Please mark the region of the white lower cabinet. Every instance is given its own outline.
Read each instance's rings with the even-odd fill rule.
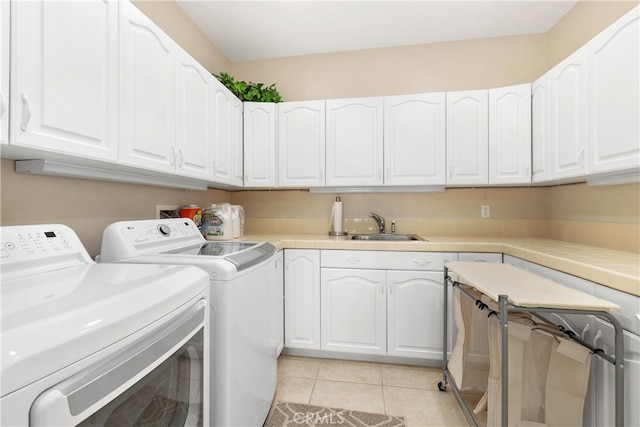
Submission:
[[[559,283],[620,305],[621,311],[613,313],[623,327],[624,353],[624,426],[640,426],[640,408],[637,403],[640,399],[640,298],[555,270],[511,256],[505,255],[503,261]],[[592,357],[590,383],[584,405],[583,426],[615,426],[615,370],[614,365],[594,354]],[[590,315],[548,313],[544,316],[554,323],[572,330],[586,342],[608,354],[613,354],[615,339],[614,328],[610,323]]]
[[[271,320],[272,323],[270,329],[272,334],[271,338],[279,356],[284,347],[284,276],[283,269],[284,255],[282,250],[279,250],[271,261],[270,272],[271,276],[269,281],[270,291],[270,305],[273,309]]]
[[[338,251],[328,250],[321,253],[321,349],[340,352],[438,360],[442,360],[444,307],[443,268],[445,262],[457,260],[459,255],[452,253],[396,252],[372,251]],[[449,344],[453,342],[454,334],[449,326]],[[451,326],[451,311],[449,310],[449,325]]]
[[[363,354],[373,354],[382,355],[386,354],[386,272],[378,270],[340,269],[323,268],[321,272],[321,346],[322,350],[339,351]]]
[[[615,426],[615,403],[614,399],[615,393],[615,370],[613,364],[595,355],[592,360],[592,376],[594,380],[590,388],[594,395],[592,412],[594,419],[593,426]],[[640,408],[638,404],[640,397],[640,336],[624,330],[624,379],[625,411],[624,426],[640,426]],[[611,355],[614,349],[615,335],[613,327],[607,322],[595,318],[595,338],[594,345]]]
[[[284,274],[285,286],[284,290],[285,318],[285,347],[290,348],[320,350],[320,251],[309,249],[286,249],[284,256],[285,269]]]
[[[387,271],[387,354],[391,356],[411,357],[435,360],[442,360],[444,306],[443,299],[443,272]],[[451,301],[451,292],[448,299]]]

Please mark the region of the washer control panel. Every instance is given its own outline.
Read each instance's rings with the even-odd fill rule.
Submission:
[[[80,252],[86,254],[86,250],[73,230],[66,226],[57,224],[51,225],[10,226],[0,227],[0,257],[3,263],[64,254]]]
[[[134,245],[157,242],[169,242],[173,240],[194,237],[199,240],[202,236],[196,225],[190,220],[183,218],[174,218],[172,219],[165,219],[141,221],[122,222],[118,228],[122,238],[129,243]]]
[[[170,218],[164,219],[125,221],[117,222],[110,225],[104,230],[100,258],[100,262],[111,262],[123,260],[149,253],[159,253],[176,248],[202,244],[206,241],[193,221],[187,218]]]

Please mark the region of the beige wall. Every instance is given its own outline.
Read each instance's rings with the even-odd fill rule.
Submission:
[[[285,98],[291,100],[395,94],[493,87],[532,81],[627,11],[637,2],[581,1],[548,34],[477,40],[251,62],[229,63],[173,1],[139,1],[135,3],[186,50],[212,72],[230,71],[240,78],[277,84]],[[398,221],[398,232],[417,232],[428,235],[469,235],[549,237],[618,249],[638,252],[640,186],[592,187],[581,185],[545,188],[451,189],[438,193],[344,195],[346,227],[362,232],[373,225],[366,219],[369,209]],[[232,193],[217,190],[201,191],[170,190],[161,188],[15,174],[12,161],[2,159],[0,224],[18,224],[60,222],[75,228],[93,256],[98,252],[102,230],[112,221],[154,217],[156,204],[177,205],[194,202],[203,205],[226,200],[246,207],[248,232],[301,232],[326,233],[334,195],[319,195],[301,191],[247,191]],[[479,219],[480,204],[490,204],[492,219]]]
[[[195,25],[189,16],[172,0],[131,0],[135,5],[152,20],[179,45],[208,70],[216,74],[223,71],[227,71],[231,68],[231,64],[227,59],[219,50]]]
[[[548,41],[548,53],[547,64],[550,69],[583,45],[616,20],[634,7],[640,3],[636,0],[624,1],[615,1],[609,0],[601,1],[581,0],[547,33]]]
[[[233,74],[241,79],[276,84],[285,101],[389,95],[488,88],[531,82],[546,70],[546,35],[529,35],[412,46],[304,56],[269,60],[239,62],[233,64]]]
[[[195,203],[205,206],[212,203],[230,202],[229,192],[219,190],[191,191],[139,185],[114,183],[76,179],[38,176],[15,172],[14,161],[3,159],[0,164],[0,224],[5,225],[35,224],[42,223],[61,223],[69,226],[76,231],[92,256],[98,255],[104,228],[112,222],[130,219],[148,219],[156,217],[156,205],[178,205]]]

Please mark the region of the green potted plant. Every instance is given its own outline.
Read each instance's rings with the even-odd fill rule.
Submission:
[[[275,103],[282,102],[282,99],[277,89],[275,83],[269,86],[262,83],[257,83],[242,81],[236,81],[234,77],[222,71],[219,75],[213,74],[217,79],[242,101],[261,102],[271,102]]]

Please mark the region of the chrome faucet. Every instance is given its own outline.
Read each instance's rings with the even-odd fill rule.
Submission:
[[[379,215],[373,212],[369,212],[369,217],[373,219],[377,224],[379,229],[379,234],[384,234],[385,232],[385,219]]]

